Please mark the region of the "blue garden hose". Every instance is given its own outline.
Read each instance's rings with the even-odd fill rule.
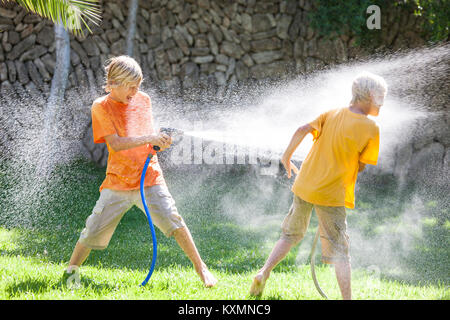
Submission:
[[[145,286],[145,285],[149,280],[153,272],[156,263],[157,253],[157,243],[155,231],[149,210],[146,201],[144,191],[144,185],[146,172],[149,164],[153,156],[150,152],[144,166],[141,177],[140,184],[140,190],[141,198],[143,205],[147,218],[151,230],[153,245],[153,254],[152,263],[148,274],[144,281],[141,284],[141,286]],[[160,131],[168,135],[172,136],[181,135],[185,133],[181,130],[172,128],[161,128]],[[160,151],[160,147],[155,145],[153,147],[153,151]]]
[[[153,254],[151,266],[149,272],[144,281],[140,284],[144,287],[149,280],[153,272],[156,263],[157,255],[157,243],[155,231],[149,210],[146,202],[144,190],[144,185],[146,172],[149,164],[153,156],[151,152],[148,156],[143,169],[140,182],[140,190],[141,198],[143,205],[147,218],[151,230],[153,245]],[[161,149],[157,146],[153,146],[153,150],[157,151]]]

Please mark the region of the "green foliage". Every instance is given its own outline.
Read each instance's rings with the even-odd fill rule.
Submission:
[[[310,13],[309,17],[311,21],[311,26],[318,31],[321,36],[330,36],[343,34],[350,31],[356,34],[360,34],[366,29],[366,8],[373,3],[369,0],[353,0],[343,1],[315,0],[315,10]]]
[[[411,0],[407,2],[413,3],[415,8],[414,12],[416,16],[420,16],[424,18],[424,22],[423,26],[425,31],[429,34],[431,42],[432,41],[448,40],[449,34],[450,1],[446,0],[415,0],[413,1]]]
[[[349,0],[345,1],[315,0],[315,9],[309,15],[311,26],[318,31],[321,36],[333,38],[338,35],[345,34],[356,37],[357,44],[370,47],[380,45],[380,40],[381,30],[369,30],[365,24],[369,15],[365,12],[370,5],[378,5],[381,9],[381,15],[389,10],[395,10],[400,8],[401,14],[408,15],[412,13],[416,16],[422,17],[422,24],[423,36],[429,41],[434,42],[448,39],[449,33],[449,19],[450,5],[448,0],[398,0],[394,1],[384,0]]]
[[[45,18],[49,19],[55,23],[60,22],[64,25],[64,27],[72,31],[76,34],[81,32],[83,25],[90,31],[88,24],[88,22],[96,23],[101,20],[100,11],[98,4],[99,0],[85,0],[81,1],[75,0],[14,0],[0,0],[3,2],[14,2],[16,3],[28,11],[35,13]]]

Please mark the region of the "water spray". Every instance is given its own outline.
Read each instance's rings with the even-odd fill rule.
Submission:
[[[147,218],[151,232],[153,245],[153,254],[151,266],[149,271],[145,279],[140,285],[144,287],[149,280],[153,272],[156,263],[157,255],[157,241],[154,227],[148,207],[146,201],[144,191],[144,185],[146,172],[149,164],[154,154],[150,152],[147,158],[141,175],[140,186],[140,192],[141,198],[143,205]],[[182,135],[185,133],[181,130],[172,128],[160,128],[160,132],[164,133],[172,137],[178,135]],[[160,147],[155,145],[151,148],[156,152],[160,151]]]

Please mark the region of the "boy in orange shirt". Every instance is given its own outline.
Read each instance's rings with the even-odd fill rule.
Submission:
[[[355,78],[352,87],[353,98],[348,108],[333,109],[320,115],[317,119],[297,129],[281,159],[290,179],[292,169],[297,175],[292,190],[294,197],[292,205],[282,224],[282,234],[265,263],[254,278],[250,291],[250,295],[261,295],[271,271],[304,236],[308,227],[313,207],[319,219],[319,229],[322,245],[322,262],[334,265],[337,279],[343,299],[351,299],[351,269],[349,252],[349,240],[346,230],[346,216],[345,207],[354,209],[354,189],[358,172],[363,171],[366,164],[376,165],[379,151],[379,129],[375,122],[367,117],[367,115],[377,116],[387,94],[387,85],[381,77],[368,73],[364,73]],[[299,171],[291,161],[293,153],[308,133],[313,135],[314,143]]]
[[[154,154],[148,167],[145,179],[145,195],[153,222],[166,236],[173,236],[193,264],[196,271],[206,287],[213,287],[217,281],[203,262],[197,250],[191,235],[183,219],[178,213],[175,203],[166,185],[153,145],[159,146],[163,150],[172,144],[171,137],[163,133],[156,133],[154,129],[150,97],[139,89],[143,78],[141,68],[135,60],[127,56],[120,56],[111,59],[105,70],[107,74],[105,90],[110,93],[95,100],[91,109],[94,143],[106,143],[109,152],[105,179],[100,187],[100,196],[91,214],[86,220],[86,224],[75,247],[67,269],[64,274],[63,281],[68,279],[77,272],[79,267],[85,260],[92,249],[105,249],[122,217],[134,204],[144,211],[140,196],[140,180],[145,162],[150,152]]]

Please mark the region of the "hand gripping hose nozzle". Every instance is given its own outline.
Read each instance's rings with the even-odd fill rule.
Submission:
[[[161,127],[160,130],[160,132],[164,133],[172,137],[179,136],[183,135],[185,133],[182,130],[168,127]],[[160,147],[158,146],[153,146],[153,148],[155,151],[159,151],[160,149]]]

